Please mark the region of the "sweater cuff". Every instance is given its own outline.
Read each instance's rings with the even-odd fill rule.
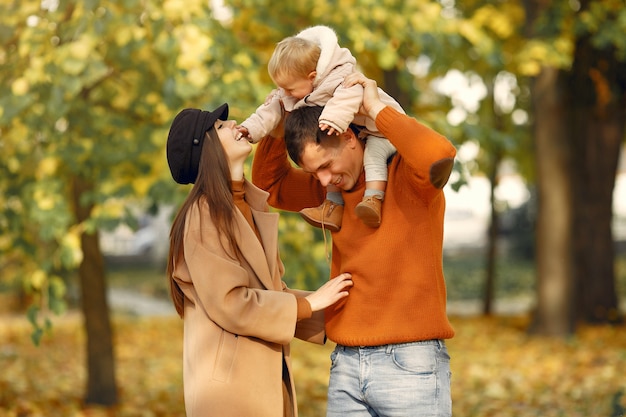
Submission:
[[[296,298],[297,302],[297,320],[307,319],[312,317],[312,311],[310,303],[303,297],[298,297]]]
[[[387,129],[393,128],[396,121],[396,117],[401,113],[396,110],[390,106],[386,106],[377,114],[375,122],[377,127],[380,131],[384,131]]]

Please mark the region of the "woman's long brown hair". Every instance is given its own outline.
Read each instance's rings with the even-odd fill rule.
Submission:
[[[193,186],[178,212],[173,222],[170,233],[170,244],[167,267],[167,275],[169,280],[171,297],[177,312],[182,319],[184,315],[184,294],[174,279],[173,274],[177,260],[183,256],[183,243],[186,218],[187,214],[194,204],[200,205],[204,200],[208,206],[210,215],[220,235],[226,236],[231,249],[235,256],[241,256],[233,231],[235,208],[232,191],[229,165],[227,157],[215,130],[212,129],[206,132],[199,164],[198,176]]]

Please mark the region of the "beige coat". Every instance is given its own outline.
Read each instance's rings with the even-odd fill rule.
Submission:
[[[174,278],[185,294],[183,371],[185,404],[187,417],[247,417],[281,417],[283,413],[282,384],[282,353],[290,370],[289,344],[294,336],[317,343],[324,343],[323,313],[314,313],[313,318],[296,322],[297,310],[295,291],[287,289],[281,279],[284,269],[278,253],[277,238],[278,214],[268,212],[267,203],[268,194],[246,181],[245,190],[263,246],[238,209],[236,223],[239,230],[238,243],[245,258],[244,263],[232,258],[225,249],[225,241],[218,238],[205,201],[187,214],[184,241],[184,258],[176,260]],[[290,374],[294,412],[297,417],[293,379]]]

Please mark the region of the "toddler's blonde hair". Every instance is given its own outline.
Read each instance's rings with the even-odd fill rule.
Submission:
[[[315,43],[306,39],[293,36],[284,39],[278,43],[268,63],[268,71],[271,78],[276,83],[288,77],[306,78],[312,71],[316,70],[317,65],[321,52],[321,48]]]

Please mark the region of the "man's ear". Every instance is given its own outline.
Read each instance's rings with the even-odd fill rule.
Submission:
[[[354,132],[351,128],[348,128],[342,135],[342,139],[346,141],[346,145],[350,147],[351,148],[355,148],[357,145],[359,140],[356,136]]]

